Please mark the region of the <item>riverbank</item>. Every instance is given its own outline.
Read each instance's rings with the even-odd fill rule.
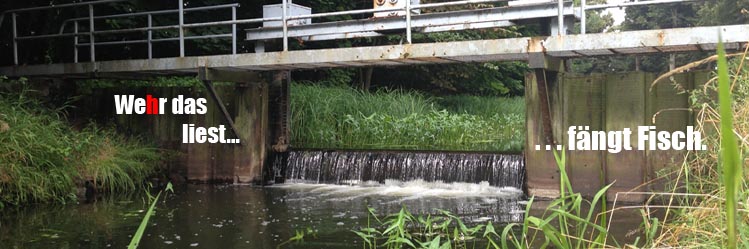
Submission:
[[[25,82],[3,82],[0,78],[0,83],[13,85],[19,89],[0,93],[0,190],[0,207],[10,205],[23,205],[31,203],[48,202],[66,203],[76,201],[79,190],[87,180],[99,192],[127,192],[139,189],[147,178],[156,172],[162,157],[162,152],[146,142],[118,134],[111,128],[100,127],[92,123],[76,129],[66,119],[66,107],[50,107],[33,91],[27,88]]]

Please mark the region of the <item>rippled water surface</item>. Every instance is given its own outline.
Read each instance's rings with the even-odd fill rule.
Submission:
[[[316,230],[317,238],[305,238],[305,243],[291,246],[295,248],[348,248],[361,246],[360,242],[350,230],[365,226],[367,221],[367,207],[373,207],[382,215],[397,212],[404,204],[415,214],[436,213],[435,209],[443,209],[457,214],[469,222],[482,223],[490,220],[499,223],[522,220],[523,207],[518,203],[523,193],[515,188],[490,186],[487,182],[477,183],[454,183],[426,182],[419,180],[404,182],[388,180],[383,183],[367,182],[352,182],[348,185],[313,184],[300,182],[281,184],[265,188],[249,186],[225,185],[188,185],[180,187],[164,201],[159,203],[157,213],[152,219],[140,248],[272,248],[293,236],[296,230]],[[29,207],[18,211],[4,210],[0,219],[0,248],[125,248],[140,222],[147,206],[142,197],[114,197],[100,200],[92,204]]]

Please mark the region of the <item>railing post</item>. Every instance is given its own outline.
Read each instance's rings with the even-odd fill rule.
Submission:
[[[148,58],[148,59],[152,59],[152,29],[151,31],[152,25],[152,15],[150,14],[148,14],[148,18],[147,23],[148,27],[147,36],[148,34],[147,40]]]
[[[563,0],[558,0],[558,34],[561,35],[565,35],[566,33],[566,31],[564,25],[564,17],[563,12],[564,4]]]
[[[95,30],[94,23],[94,11],[93,6],[94,5],[90,4],[88,5],[89,9],[89,40],[90,56],[90,60],[91,62],[95,62],[95,41],[94,34]]]
[[[282,19],[283,39],[283,51],[288,51],[288,36],[287,11],[288,5],[287,0],[282,0]]]
[[[79,61],[78,52],[79,36],[78,38],[79,29],[78,25],[79,25],[78,21],[75,21],[73,22],[74,26],[74,49],[74,63],[78,63]]]
[[[232,54],[236,54],[237,52],[237,29],[237,25],[238,24],[234,23],[232,25]],[[236,7],[232,7],[232,21],[236,22],[237,19],[236,14]]]
[[[183,10],[184,6],[183,0],[179,0],[179,6],[178,10],[179,14],[179,47],[180,57],[185,57],[184,40],[184,27],[183,29],[184,21],[184,14]]]
[[[410,44],[412,43],[412,39],[411,20],[411,0],[405,0],[406,2],[406,8],[405,6],[406,14],[406,39],[408,44]]]
[[[581,12],[581,25],[580,30],[581,34],[586,34],[586,0],[581,0],[581,8],[580,6]]]
[[[17,13],[14,12],[11,14],[12,18],[12,33],[13,45],[13,49],[14,65],[18,65],[19,64],[18,57],[17,38]]]

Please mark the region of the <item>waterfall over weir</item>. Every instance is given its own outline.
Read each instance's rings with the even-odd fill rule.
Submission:
[[[290,152],[285,155],[277,155],[273,163],[272,169],[277,182],[287,180],[314,183],[343,184],[356,184],[368,181],[376,181],[382,183],[386,180],[396,180],[403,181],[422,180],[430,182],[441,181],[446,183],[457,182],[477,183],[486,182],[493,186],[502,187],[511,187],[522,189],[524,182],[524,160],[522,155],[512,154],[467,153],[451,152],[383,151],[330,151],[300,150]]]

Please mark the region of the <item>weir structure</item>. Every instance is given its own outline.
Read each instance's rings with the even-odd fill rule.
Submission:
[[[531,195],[556,196],[555,169],[550,151],[534,151],[535,145],[556,145],[562,141],[561,124],[588,125],[617,116],[616,112],[610,112],[576,122],[576,113],[586,113],[593,102],[560,101],[564,99],[589,99],[615,107],[618,103],[601,101],[602,86],[611,85],[615,89],[637,93],[634,99],[645,101],[647,94],[643,87],[632,90],[625,84],[603,84],[595,81],[609,79],[592,77],[578,84],[564,79],[564,60],[573,58],[715,50],[721,36],[727,49],[741,49],[749,43],[749,25],[683,28],[586,34],[585,16],[588,11],[616,7],[683,2],[688,0],[658,0],[608,5],[586,5],[584,0],[576,7],[569,1],[507,0],[470,0],[423,4],[418,1],[408,1],[397,7],[378,7],[367,9],[312,14],[308,8],[283,0],[276,6],[269,6],[269,15],[261,18],[237,19],[237,11],[241,10],[238,4],[194,7],[186,6],[182,0],[175,1],[176,9],[102,15],[96,15],[96,6],[121,2],[125,0],[103,0],[4,11],[0,17],[0,28],[10,27],[12,48],[12,65],[0,67],[0,75],[15,77],[68,79],[109,78],[147,78],[169,75],[197,75],[205,84],[208,94],[214,101],[216,112],[243,142],[233,151],[231,163],[211,163],[211,168],[185,169],[204,173],[187,174],[188,178],[203,181],[232,179],[236,182],[263,181],[262,167],[268,167],[268,151],[285,151],[289,148],[288,124],[289,72],[296,70],[343,67],[376,67],[450,63],[465,63],[499,61],[526,61],[533,70],[527,77],[528,128],[526,149],[527,187]],[[586,167],[570,164],[572,180],[586,186],[583,191],[588,194],[598,186],[616,181],[613,190],[626,191],[649,181],[647,158],[634,156],[632,160],[600,160],[577,161]],[[412,34],[473,29],[497,28],[539,22],[546,32],[546,36],[435,43],[413,43]],[[73,60],[40,65],[27,65],[18,51],[24,48],[23,41],[61,39],[72,43]],[[65,20],[57,33],[38,33],[17,28],[24,13],[83,8],[88,15]],[[294,39],[303,42],[389,35],[402,34],[402,44],[392,45],[320,49],[290,49],[289,40]],[[185,42],[196,39],[228,39],[232,48],[223,54],[191,56],[185,52]],[[213,85],[214,81],[239,82],[238,87],[255,89],[239,91],[246,94],[242,98],[254,98],[262,101],[244,101],[242,106],[227,109]],[[121,60],[99,61],[96,56],[96,48],[100,46],[136,45],[147,46],[148,53]],[[123,29],[105,30],[96,27],[97,19],[146,18],[147,26]],[[200,11],[229,11],[232,19],[224,21],[185,23],[185,15]],[[153,58],[153,43],[176,42],[175,57]],[[312,22],[324,17],[373,14],[373,18],[331,22]],[[245,30],[245,43],[254,45],[255,50],[243,54],[238,51],[240,25],[252,25]],[[178,24],[154,26],[152,20],[157,15],[177,15]],[[479,8],[427,13],[426,9],[496,3]],[[199,27],[229,27],[230,32],[225,34],[197,34]],[[154,39],[153,32],[176,29],[178,36]],[[141,34],[141,39],[124,38],[96,41],[102,37],[116,37],[123,34]],[[266,44],[281,39],[281,51],[271,51]],[[215,161],[223,149],[213,148],[214,152],[206,152],[205,157]],[[566,84],[594,90],[583,94],[568,89]],[[582,21],[580,34],[572,34],[573,23]],[[648,124],[647,118],[641,118],[629,125]],[[193,151],[198,146],[177,146],[184,151]],[[669,107],[656,101],[642,106]],[[641,172],[636,174],[608,174],[604,172]],[[598,126],[602,128],[618,128],[618,124]],[[642,75],[637,81],[645,82],[649,76]],[[264,72],[271,72],[269,77],[258,77]],[[571,158],[582,158],[581,154],[572,154]]]

